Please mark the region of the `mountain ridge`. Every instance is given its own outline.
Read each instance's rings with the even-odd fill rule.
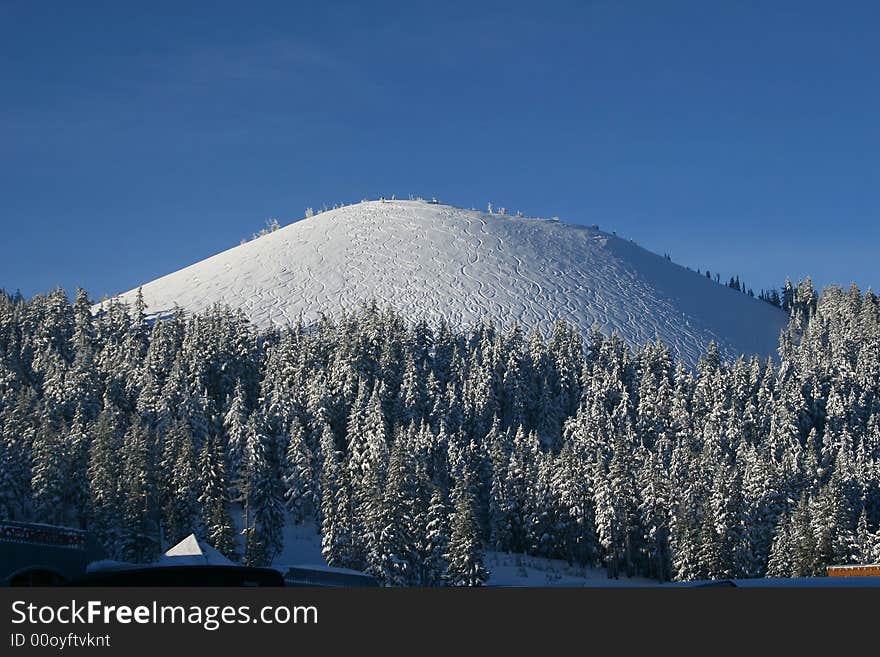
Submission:
[[[344,206],[303,219],[140,286],[149,312],[160,317],[176,305],[194,313],[220,302],[240,309],[259,327],[292,325],[301,317],[308,323],[325,314],[334,315],[375,299],[411,317],[469,325],[490,318],[501,326],[518,325],[548,333],[556,319],[565,319],[585,331],[596,325],[604,332],[616,331],[634,347],[660,337],[683,360],[694,364],[712,340],[726,356],[773,354],[787,318],[781,310],[710,280],[620,237],[592,227],[557,220],[493,214],[422,201],[380,200]],[[132,303],[138,288],[118,296]]]

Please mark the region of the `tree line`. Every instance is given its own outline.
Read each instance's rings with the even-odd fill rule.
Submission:
[[[285,523],[315,522],[328,565],[366,570],[387,585],[477,585],[486,581],[485,550],[526,553],[606,569],[610,576],[648,576],[661,581],[743,577],[820,575],[831,564],[880,562],[880,303],[873,293],[829,287],[818,296],[808,279],[785,292],[791,323],[781,334],[777,359],[725,359],[712,344],[694,369],[681,362],[659,341],[634,350],[615,335],[580,331],[560,320],[548,336],[485,324],[467,329],[408,320],[373,303],[347,315],[279,330],[257,331],[240,312],[219,306],[193,316],[177,310],[163,320],[149,321],[141,296],[132,306],[107,300],[96,314],[82,289],[71,303],[62,290],[29,299],[0,293],[0,517],[88,527],[116,559],[146,563],[193,530],[235,561],[267,565],[282,552]]]

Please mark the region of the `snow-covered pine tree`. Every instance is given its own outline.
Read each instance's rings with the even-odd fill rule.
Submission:
[[[424,553],[421,584],[425,586],[435,586],[442,585],[445,581],[444,576],[447,571],[448,565],[447,559],[450,537],[449,512],[441,489],[435,487],[431,496],[425,528]]]
[[[70,455],[65,448],[66,427],[60,417],[54,420],[47,418],[42,422],[40,429],[36,434],[32,446],[31,494],[36,520],[50,524],[65,524],[68,516],[68,500],[65,494],[67,477],[66,460]]]
[[[778,524],[773,539],[768,561],[766,576],[773,578],[783,578],[792,577],[795,571],[796,554],[792,536],[790,518],[782,517]]]
[[[669,519],[670,498],[669,481],[664,470],[659,456],[649,452],[638,459],[641,465],[636,479],[639,491],[639,522],[643,532],[643,556],[645,560],[645,569],[651,576],[662,582],[671,579],[672,568],[669,541]]]
[[[355,557],[351,541],[352,520],[351,497],[347,478],[343,476],[344,471],[340,462],[340,456],[336,448],[336,440],[329,423],[325,422],[322,427],[320,440],[321,462],[321,538],[322,554],[329,567],[351,567],[355,565],[354,561]]]
[[[111,557],[120,557],[119,535],[121,530],[123,503],[118,458],[122,441],[121,415],[110,400],[105,398],[104,409],[95,424],[90,448],[88,472],[90,493],[89,528],[104,546]]]
[[[551,558],[556,557],[565,550],[561,548],[558,533],[558,524],[559,510],[553,492],[553,462],[549,456],[539,455],[536,469],[537,473],[535,482],[529,489],[524,509],[525,513],[525,535],[528,552],[542,557]],[[533,440],[537,444],[537,435],[533,433]]]
[[[11,474],[10,460],[8,456],[6,442],[0,439],[0,520],[12,519],[14,515],[15,501],[12,493],[13,489],[13,483]]]
[[[120,535],[120,549],[123,560],[138,563],[146,563],[154,561],[160,553],[159,515],[159,494],[157,476],[156,450],[152,433],[143,423],[136,421],[130,428],[123,440],[121,488],[123,503],[122,523]]]
[[[412,533],[415,527],[416,497],[414,476],[405,439],[399,438],[395,443],[390,455],[387,480],[384,493],[374,509],[372,520],[375,534],[367,555],[367,569],[385,586],[402,586],[415,584],[421,569],[415,538]]]
[[[163,499],[163,524],[165,545],[172,546],[197,529],[199,516],[197,499],[198,475],[196,459],[197,455],[193,442],[193,438],[188,422],[175,421],[168,429],[165,438],[161,465],[162,479],[164,484]]]
[[[265,430],[262,422],[252,417],[248,429],[248,444],[246,504],[249,523],[245,528],[246,538],[244,561],[247,565],[267,566],[280,554],[283,547],[283,529],[285,518],[284,493],[281,468],[283,453],[279,438]]]
[[[215,433],[206,440],[199,455],[198,466],[200,489],[198,500],[202,525],[207,542],[224,555],[233,560],[237,560],[237,541],[230,511],[230,497],[226,468],[227,458],[222,441]]]
[[[223,426],[226,439],[228,464],[227,465],[228,477],[232,490],[236,491],[237,483],[242,475],[242,467],[245,457],[245,449],[247,438],[247,426],[248,414],[244,388],[239,381],[235,387],[233,397],[223,421]]]
[[[19,295],[0,295],[0,516],[75,523],[93,530],[118,558],[130,519],[129,481],[139,482],[121,466],[131,436],[141,422],[161,447],[163,525],[167,535],[198,528],[201,468],[192,463],[216,434],[248,460],[246,422],[251,410],[267,418],[265,435],[275,437],[285,478],[290,476],[290,452],[312,458],[311,491],[321,492],[327,461],[319,444],[329,425],[335,458],[334,493],[316,498],[316,518],[324,526],[324,506],[333,511],[324,538],[335,564],[364,567],[365,545],[383,522],[361,524],[388,499],[387,450],[404,440],[414,476],[412,547],[426,561],[430,491],[436,486],[446,500],[451,486],[469,472],[478,533],[492,547],[568,557],[575,563],[595,563],[600,557],[639,575],[657,576],[664,517],[668,518],[668,557],[675,578],[824,573],[827,564],[869,559],[880,528],[880,304],[875,294],[829,287],[818,299],[810,283],[797,284],[784,293],[794,324],[782,337],[779,361],[730,361],[713,345],[693,375],[658,343],[631,352],[619,337],[592,331],[585,351],[578,332],[560,321],[547,342],[534,332],[525,340],[517,329],[500,333],[491,323],[468,330],[410,322],[373,304],[340,319],[325,318],[307,330],[256,332],[240,314],[221,307],[186,317],[179,309],[166,319],[146,324],[144,305],[109,301],[93,316],[88,296],[80,290],[72,306],[61,290],[26,301]],[[535,518],[552,526],[552,546],[536,541]],[[288,421],[295,416],[302,422],[303,440],[288,440]],[[497,420],[522,427],[517,440],[491,426]],[[226,484],[232,488],[250,482],[229,470]],[[425,422],[401,422],[400,400],[412,416]],[[189,426],[189,447],[175,433]]]
[[[349,422],[350,453],[347,471],[349,475],[352,494],[354,529],[359,534],[351,537],[358,559],[366,564],[370,554],[377,551],[383,523],[383,498],[387,474],[389,456],[385,425],[381,407],[381,397],[379,388],[374,388],[364,409],[361,421]]]
[[[490,576],[483,563],[483,555],[472,495],[472,484],[469,473],[465,473],[456,486],[453,496],[455,507],[451,520],[451,534],[446,559],[448,563],[445,577],[446,582],[452,586],[482,586]]]
[[[315,506],[315,499],[312,484],[314,477],[313,473],[312,456],[306,441],[306,432],[298,418],[294,418],[289,430],[289,438],[284,460],[283,469],[284,497],[287,508],[290,512],[295,523],[302,523],[305,517],[313,514]]]

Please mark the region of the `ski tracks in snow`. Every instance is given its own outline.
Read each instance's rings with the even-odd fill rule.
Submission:
[[[629,344],[640,345],[660,337],[678,355],[693,364],[712,339],[729,355],[744,353],[772,354],[785,316],[768,305],[741,295],[726,294],[726,289],[616,237],[595,230],[554,221],[487,214],[416,201],[365,202],[315,215],[142,286],[148,309],[169,309],[176,303],[189,311],[200,311],[217,302],[239,307],[260,326],[291,324],[302,315],[306,321],[316,320],[321,312],[332,315],[374,298],[408,315],[469,325],[490,318],[503,327],[518,322],[525,331],[536,328],[547,335],[556,319],[563,318],[587,331],[596,323],[606,332],[617,331]],[[135,289],[120,296],[132,302]]]

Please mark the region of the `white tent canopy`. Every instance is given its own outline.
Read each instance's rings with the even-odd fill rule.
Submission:
[[[170,549],[157,561],[161,565],[236,565],[225,556],[211,546],[197,538],[194,534],[191,534]]]

